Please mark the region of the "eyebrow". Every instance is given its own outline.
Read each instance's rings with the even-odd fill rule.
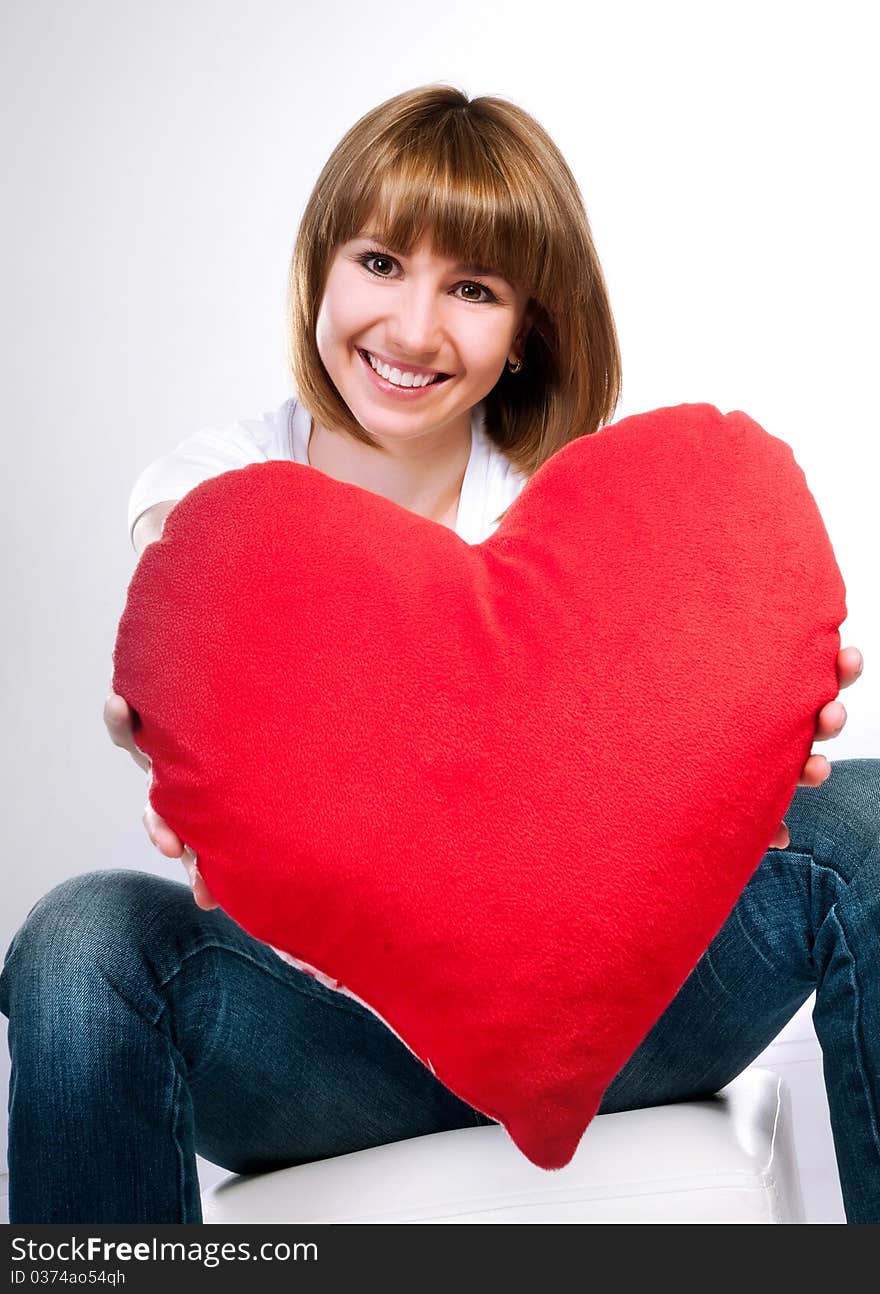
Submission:
[[[498,270],[474,264],[459,264],[454,267],[454,272],[501,278],[504,282],[508,282],[507,278]],[[390,251],[397,251],[374,233],[366,232],[356,235],[357,238],[373,242],[388,247]]]

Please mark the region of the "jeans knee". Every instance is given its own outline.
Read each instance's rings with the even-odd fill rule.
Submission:
[[[832,774],[827,780],[850,819],[858,824],[869,839],[880,842],[880,758],[860,758],[831,762]]]
[[[155,933],[157,912],[180,905],[186,909],[194,906],[187,886],[148,873],[124,869],[100,869],[76,875],[52,887],[30,910],[8,946],[0,980],[0,1010],[8,1017],[10,995],[14,981],[37,995],[66,985],[69,993],[79,978],[97,968],[111,973],[124,963],[129,967],[137,960],[151,929]]]
[[[146,873],[132,872],[120,868],[86,872],[66,879],[53,887],[36,902],[15,934],[7,952],[7,959],[27,949],[40,948],[51,942],[57,946],[79,946],[84,939],[102,940],[120,929],[133,914],[138,904],[140,895],[146,893],[155,878]]]
[[[876,852],[876,847],[880,842],[880,759],[861,758],[831,761],[831,774],[821,786],[823,812],[839,822],[847,824],[855,836],[861,839],[869,854]]]
[[[836,874],[847,884],[859,877],[863,886],[876,889],[880,882],[880,759],[861,758],[831,761],[831,774],[818,787],[799,787],[790,810],[786,815],[794,849],[802,849],[830,876]],[[819,882],[814,875],[814,888]]]

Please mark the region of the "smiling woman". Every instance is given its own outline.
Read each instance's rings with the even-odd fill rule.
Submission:
[[[553,140],[528,113],[506,100],[489,97],[471,99],[452,87],[437,85],[408,91],[380,105],[357,121],[332,151],[306,206],[293,253],[288,291],[290,362],[301,399],[313,416],[312,445],[329,462],[328,438],[336,434],[337,457],[362,445],[400,455],[407,443],[447,453],[461,467],[472,408],[484,401],[486,436],[525,477],[566,443],[596,430],[613,415],[620,393],[620,353],[604,280],[578,185]],[[414,397],[412,379],[403,397],[398,386],[407,373],[449,375]]]
[[[427,233],[409,253],[381,251],[376,237],[360,236],[334,249],[316,321],[316,344],[324,370],[370,444],[365,445],[339,425],[324,426],[313,417],[309,448],[310,462],[335,478],[365,485],[430,519],[443,520],[459,496],[471,450],[472,411],[496,387],[507,363],[519,363],[533,315],[527,290],[495,272],[484,273],[484,280],[462,279],[462,264],[436,253]]]
[[[260,418],[199,430],[143,469],[129,496],[129,535],[147,566],[173,543],[175,504],[216,476],[234,488],[249,467],[281,461],[310,489],[365,500],[357,491],[330,490],[319,474],[360,487],[454,530],[453,536],[382,506],[405,533],[428,532],[469,569],[505,546],[492,533],[537,471],[570,442],[599,431],[616,410],[621,384],[620,354],[607,292],[578,185],[553,140],[526,111],[507,101],[431,84],[396,96],[361,117],[334,148],[305,206],[288,271],[287,340],[296,396]],[[129,867],[86,872],[54,888],[27,914],[8,951],[0,980],[0,1010],[8,1016],[12,1074],[9,1108],[10,1220],[14,1223],[201,1222],[197,1156],[247,1174],[492,1121],[447,1088],[383,1024],[237,925],[212,899],[189,845],[147,800],[143,823],[160,854],[184,861],[193,888]],[[880,1221],[880,1163],[876,1133],[880,1022],[877,930],[880,926],[880,760],[827,762],[810,755],[783,826],[709,951],[607,1091],[607,1112],[715,1092],[750,1063],[813,990],[848,1221]],[[592,519],[602,512],[608,553],[625,531],[636,566],[689,523],[686,507],[640,545],[639,504],[657,493],[656,476],[632,473],[623,459],[620,525],[608,524],[609,498],[596,491],[585,539],[602,546]],[[236,597],[216,549],[217,528],[191,551],[209,561],[225,603],[248,619],[245,645],[227,654],[236,697],[245,671],[262,671],[251,583]],[[233,738],[219,690],[209,708],[234,761],[254,761],[275,786],[286,785],[263,737],[293,732],[272,713],[255,746]],[[116,693],[104,705],[108,733],[145,770],[143,719]],[[321,525],[307,506],[296,517],[307,539],[279,566],[260,562],[259,578],[303,584],[295,562]],[[529,677],[549,706],[556,695],[539,651],[554,627],[539,596],[530,624],[540,656]],[[203,678],[205,659],[192,636],[175,632],[170,650],[193,678]],[[332,837],[336,806],[364,808],[342,775],[317,815]],[[513,796],[547,792],[531,760],[515,761]],[[842,707],[832,701],[816,714],[816,739],[837,735]],[[222,515],[225,541],[248,539],[246,517],[234,506]],[[600,671],[620,669],[622,654],[597,650],[593,628],[577,647],[596,654]],[[837,659],[841,687],[856,678],[860,653],[849,647]],[[590,546],[571,587],[592,592],[596,575]],[[175,586],[204,620],[204,589],[191,579]],[[482,797],[476,806],[487,840],[505,838]],[[512,687],[516,722],[528,734],[535,712]],[[282,676],[294,696],[320,652]],[[454,626],[444,607],[438,660],[444,670]],[[467,670],[454,682],[479,701],[480,682]],[[529,855],[529,873],[552,861],[552,844]],[[620,444],[613,428],[574,451]],[[389,587],[398,598],[397,572],[408,551],[398,542]],[[372,538],[348,527],[344,542],[359,552]],[[171,586],[164,584],[154,620],[166,622]],[[333,645],[351,658],[348,619]],[[570,497],[561,495],[559,523],[572,525]],[[657,721],[662,735],[678,722],[665,706]],[[352,728],[344,705],[338,709],[340,742]],[[594,944],[571,945],[572,956],[596,957]],[[656,875],[654,850],[634,859]],[[195,751],[193,732],[177,732],[184,749]],[[333,590],[313,608],[318,627]],[[590,864],[609,865],[604,841]],[[372,669],[385,644],[358,665]],[[319,766],[327,747],[306,747]],[[639,783],[646,797],[657,795],[650,778]],[[369,826],[386,842],[382,816]],[[284,515],[269,506],[259,523]],[[500,540],[516,530],[513,513]]]

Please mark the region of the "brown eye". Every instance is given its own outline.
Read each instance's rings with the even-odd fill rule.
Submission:
[[[373,269],[369,263],[372,262],[382,265],[383,264],[390,267],[395,263],[393,258],[383,254],[371,252],[365,252],[356,257],[356,260],[366,268],[371,273],[375,274],[380,277],[389,277],[382,269]]]
[[[389,278],[391,274],[381,267],[392,269],[397,263],[395,259],[383,253],[369,251],[358,254],[353,259],[360,264],[370,273],[378,277]],[[497,302],[497,297],[488,286],[477,281],[468,281],[457,285],[455,290],[464,289],[470,289],[481,295],[466,295],[460,299],[476,304],[491,304]]]

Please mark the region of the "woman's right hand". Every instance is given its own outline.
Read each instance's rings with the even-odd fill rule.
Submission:
[[[153,844],[165,857],[180,858],[187,872],[196,905],[205,910],[210,910],[218,907],[198,869],[196,857],[193,852],[155,811],[148,800],[143,816],[144,825]],[[123,697],[111,692],[105,702],[103,716],[109,735],[114,744],[128,751],[140,768],[151,775],[151,759],[135,745],[133,733],[133,712]]]

